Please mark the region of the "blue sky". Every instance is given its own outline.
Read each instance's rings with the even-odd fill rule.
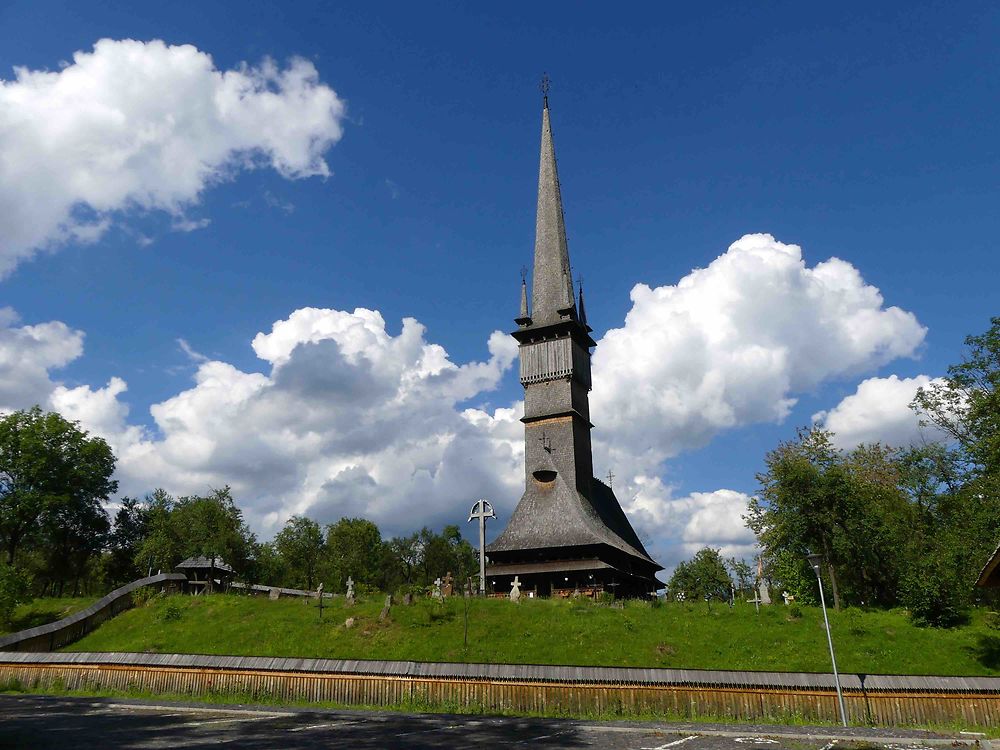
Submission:
[[[599,474],[613,467],[647,537],[665,560],[678,558],[704,541],[744,554],[750,541],[729,528],[741,496],[754,491],[764,452],[823,410],[832,410],[869,378],[938,376],[961,356],[963,337],[986,329],[996,310],[1000,93],[997,51],[1000,11],[987,3],[693,8],[650,3],[610,15],[606,4],[549,4],[539,7],[425,4],[338,7],[325,3],[72,4],[35,2],[0,7],[0,78],[13,93],[17,68],[55,73],[101,39],[192,45],[223,72],[272,58],[283,71],[301,57],[316,69],[305,96],[331,88],[343,109],[304,128],[321,151],[282,169],[271,154],[266,116],[239,130],[256,168],[249,168],[237,146],[205,167],[199,188],[177,199],[148,201],[124,187],[100,206],[67,189],[75,218],[106,221],[96,239],[24,239],[0,284],[0,304],[17,312],[11,331],[56,320],[85,335],[80,354],[38,359],[31,387],[0,392],[5,409],[78,387],[77,398],[50,402],[96,431],[144,431],[122,483],[132,493],[175,479],[176,492],[224,479],[238,487],[263,537],[289,512],[367,513],[395,531],[406,508],[414,525],[460,519],[478,491],[516,503],[517,455],[487,461],[517,434],[508,424],[500,437],[440,423],[451,447],[434,458],[433,482],[399,493],[385,482],[409,483],[413,470],[388,471],[398,445],[351,446],[342,428],[305,459],[325,480],[295,474],[263,491],[239,458],[239,439],[257,425],[229,415],[240,428],[205,440],[233,440],[232,454],[195,467],[189,454],[176,473],[161,444],[169,430],[149,409],[193,388],[197,369],[210,360],[279,380],[250,342],[301,308],[378,310],[391,338],[400,335],[402,318],[415,317],[455,365],[487,361],[490,332],[513,328],[521,266],[531,264],[540,112],[537,82],[543,70],[552,77],[552,115],[573,264],[584,279],[595,338],[625,326],[633,286],[668,287],[716,260],[744,235],[762,233],[802,249],[803,269],[839,257],[882,295],[879,312],[895,306],[920,321],[900,322],[839,368],[836,343],[826,367],[786,379],[784,412],[757,404],[698,433],[698,414],[680,435],[596,414]],[[88,136],[86,158],[66,130],[90,126],[82,115],[35,141],[19,118],[20,98],[0,99],[0,188],[0,231],[37,218],[21,204],[46,205],[64,159],[89,159],[97,147],[120,157],[124,140]],[[426,396],[446,403],[449,420],[470,406],[489,414],[517,403],[521,392],[507,352],[481,384]],[[857,439],[916,437],[897,409],[872,417],[874,392],[845,405],[844,425],[868,418]],[[441,489],[447,463],[465,451],[486,455],[422,511],[421,497]],[[355,376],[321,359],[312,371],[328,377],[292,409],[314,403]],[[126,163],[118,171],[86,172],[88,179],[162,184],[161,173]],[[365,502],[301,491],[308,484],[374,488]],[[266,453],[277,438],[247,451],[263,467],[297,460],[295,452]],[[782,350],[778,336],[796,336],[794,326],[739,331]],[[367,458],[389,475],[367,469],[352,486],[356,461],[322,464],[336,453]],[[17,369],[19,336],[9,342],[7,381],[27,382]],[[128,383],[110,402],[94,395],[113,377]],[[149,103],[134,97],[124,119],[157,108],[152,86]],[[293,140],[297,115],[290,104],[277,139]],[[393,417],[415,424],[446,419],[404,409]],[[391,407],[362,414],[392,432]],[[634,457],[662,438],[672,446],[644,462]],[[644,496],[635,476],[658,477],[664,487]],[[794,305],[760,298],[762,317]],[[209,395],[184,406],[214,414]],[[830,331],[822,321],[801,334],[820,339]],[[204,427],[187,425],[186,450]],[[617,404],[625,377],[602,403]],[[733,492],[723,503],[695,494]],[[689,351],[681,346],[661,353],[676,360]],[[683,324],[664,309],[661,326]],[[747,285],[747,297],[776,289]],[[185,355],[178,338],[203,357]],[[115,73],[98,82],[116,87]]]

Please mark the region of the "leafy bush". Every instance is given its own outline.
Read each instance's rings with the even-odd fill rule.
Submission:
[[[848,630],[853,635],[860,637],[867,635],[868,631],[861,611],[855,608],[849,608],[844,614]]]
[[[0,623],[6,626],[10,624],[14,611],[19,604],[27,602],[31,599],[29,594],[30,580],[26,573],[13,566],[0,563]]]
[[[133,591],[131,596],[134,606],[138,607],[142,607],[146,606],[158,596],[158,592],[153,588],[149,586],[144,586]]]
[[[964,623],[968,620],[971,586],[956,563],[957,551],[943,545],[923,557],[904,574],[900,589],[900,602],[909,610],[914,623],[921,626],[950,627]]]
[[[987,628],[991,630],[1000,630],[1000,613],[993,611],[989,611],[984,616],[984,623]]]
[[[163,605],[157,612],[157,618],[164,622],[174,622],[180,620],[183,614],[183,608],[179,602],[172,598],[165,601]]]

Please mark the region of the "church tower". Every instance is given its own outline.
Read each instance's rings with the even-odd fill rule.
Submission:
[[[486,549],[490,562],[485,575],[496,591],[505,591],[516,574],[525,590],[535,590],[541,595],[560,594],[578,589],[587,595],[608,589],[620,596],[645,596],[661,586],[654,573],[662,568],[646,552],[609,486],[593,477],[589,392],[591,388],[591,349],[596,345],[586,320],[582,287],[575,299],[547,96],[543,108],[534,259],[530,301],[526,282],[522,280],[520,314],[515,321],[519,328],[511,334],[519,342],[520,380],[525,390],[525,491],[504,532]]]

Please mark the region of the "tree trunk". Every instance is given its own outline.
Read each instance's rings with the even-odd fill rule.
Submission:
[[[840,611],[841,605],[836,575],[835,567],[832,561],[832,557],[830,547],[828,542],[824,541],[824,554],[827,564],[830,579],[832,595],[834,600],[834,606],[835,610]]]

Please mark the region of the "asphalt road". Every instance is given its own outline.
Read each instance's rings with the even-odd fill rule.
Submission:
[[[432,715],[229,706],[209,707],[204,705],[110,699],[0,696],[0,748],[92,750],[112,748],[206,748],[226,743],[239,748],[338,748],[365,749],[478,748],[597,748],[611,750],[730,750],[856,750],[874,746],[892,750],[914,750],[931,746],[971,747],[971,739],[963,737],[956,746],[952,740],[925,732],[850,730],[851,739],[831,739],[842,731],[833,728],[775,727],[587,722],[567,720]]]

